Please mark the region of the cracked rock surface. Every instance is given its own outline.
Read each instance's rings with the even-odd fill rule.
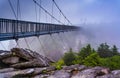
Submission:
[[[0,50],[0,78],[120,78],[120,70],[114,70],[112,71],[108,68],[102,67],[96,66],[98,67],[89,67],[82,65],[77,64],[75,65],[67,66],[63,66],[61,70],[56,70],[56,69],[54,66],[50,66],[50,63],[54,62],[54,61],[46,57],[41,55],[36,52],[31,51],[31,50],[19,48],[14,48],[10,51],[4,51]]]

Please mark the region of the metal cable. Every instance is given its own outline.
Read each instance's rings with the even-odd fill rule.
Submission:
[[[18,4],[19,8],[18,6],[19,12],[19,19],[21,19],[21,11],[20,4],[20,0],[18,0]]]
[[[24,39],[28,48],[29,50],[30,48],[30,47],[25,37]]]
[[[58,45],[57,44],[56,40],[51,36],[53,35],[50,35],[51,38],[54,43],[55,44],[57,45],[55,45],[54,45],[57,50],[58,54],[61,54],[59,52],[62,50],[58,48],[60,47],[55,46]],[[58,55],[61,57],[62,57],[62,55]]]
[[[35,9],[36,21],[37,23],[37,8],[35,3]]]
[[[52,0],[56,6],[63,16],[68,22],[69,23],[72,25],[72,23],[70,21],[64,14],[55,1],[56,0]]]
[[[59,33],[58,36],[61,41],[62,41],[63,45],[63,50],[64,48],[65,44],[66,45],[63,39],[62,40],[62,36],[61,38]]]
[[[36,38],[34,38],[33,38],[30,43],[31,45],[32,43],[35,39]]]
[[[52,3],[52,8],[51,13],[53,17],[54,6],[54,3]],[[53,23],[53,18],[51,16],[51,23]]]
[[[41,8],[39,8],[39,23],[41,20]],[[39,1],[40,6],[42,3],[42,1],[40,0]]]
[[[21,1],[17,0],[17,21],[20,17],[21,20],[21,13],[20,6],[20,2]]]
[[[43,44],[42,43],[40,39],[40,36],[37,36],[38,40],[42,50],[44,51],[42,52],[46,52],[46,51]],[[41,15],[41,8],[39,6],[39,21],[40,23]],[[40,0],[39,1],[40,6],[42,3],[42,1]],[[46,15],[46,19],[47,21],[47,17]]]
[[[11,1],[9,0],[8,1],[9,3],[13,13],[16,19],[17,19],[17,16],[12,5]]]
[[[61,22],[61,12],[59,12],[59,19]]]
[[[46,20],[46,24],[48,21],[47,14],[45,16]]]
[[[41,41],[39,37],[40,36],[37,37],[40,44],[41,48],[43,51],[44,52],[46,52],[44,46],[43,46]]]
[[[63,41],[66,42],[66,45],[68,48],[69,50],[70,47],[68,43],[70,42],[67,43],[66,41],[68,41],[68,39],[64,36],[65,39],[65,41],[63,38]],[[63,34],[64,35],[64,32]],[[61,38],[62,38],[62,37],[61,36]]]
[[[57,19],[57,18],[52,15],[44,8],[35,0],[33,0],[35,4],[37,4],[44,12],[45,10],[45,14],[46,13],[58,22],[64,25],[64,23],[63,23]]]
[[[17,19],[18,21],[19,13],[19,0],[17,0]]]
[[[0,43],[4,50],[7,50],[1,41],[0,42]]]
[[[16,14],[14,9],[10,0],[8,0],[9,3],[13,13],[16,19],[18,20],[20,8],[19,0],[17,2],[17,14]],[[17,43],[15,47],[18,46],[19,46],[17,42],[17,40],[15,40],[16,42]]]
[[[19,12],[20,14],[20,20],[21,18],[21,13],[20,6],[20,2],[21,1],[17,0],[17,20],[19,19]],[[16,45],[15,47],[19,46],[17,47],[20,48],[20,46],[18,42],[19,39],[15,39]],[[17,22],[17,26],[18,26],[18,22]]]
[[[64,32],[63,34],[66,41],[67,39],[68,43],[69,43],[70,42],[68,38],[65,34]],[[69,45],[69,44],[68,44],[69,50],[71,47]]]
[[[17,47],[20,48],[20,46],[18,40],[20,39],[17,40],[16,38],[15,43],[16,41],[16,46],[15,47],[19,46]]]
[[[56,46],[57,45],[57,43],[56,41],[52,36],[51,34],[50,36],[51,38],[54,43],[55,44],[56,44],[56,45],[53,45],[56,47],[57,50],[59,48]],[[59,49],[59,51],[60,51],[60,50]]]

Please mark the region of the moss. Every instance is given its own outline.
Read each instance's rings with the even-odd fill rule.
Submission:
[[[62,68],[62,66],[65,65],[63,59],[58,60],[56,63],[51,64],[53,65],[51,66],[55,66],[57,70],[63,69]]]

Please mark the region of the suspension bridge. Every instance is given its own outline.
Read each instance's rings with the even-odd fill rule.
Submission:
[[[79,29],[79,27],[64,25],[55,24],[41,23],[34,22],[22,21],[17,20],[5,19],[0,19],[0,41],[4,40],[17,39],[27,37],[36,36],[48,34],[58,33],[63,32],[74,31]]]
[[[57,33],[62,33],[66,32],[79,31],[80,29],[80,27],[76,26],[73,25],[70,21],[64,14],[57,4],[55,0],[51,0],[53,3],[52,7],[52,11],[51,13],[43,7],[41,3],[43,1],[41,0],[32,0],[35,5],[36,18],[36,22],[30,21],[24,21],[21,19],[19,18],[22,18],[18,16],[21,16],[20,5],[20,0],[17,0],[17,10],[16,12],[12,4],[11,0],[8,0],[10,6],[13,13],[15,17],[15,19],[0,18],[0,41],[11,40],[15,40],[17,44],[17,41],[21,38],[32,37],[34,36],[39,37],[41,35],[51,35]],[[39,9],[44,11],[47,15],[51,17],[51,19],[55,20],[55,21],[59,23],[57,24],[52,23],[54,22],[48,23],[43,23],[39,21],[38,23],[37,18],[37,11],[36,7],[39,7]],[[66,22],[67,20],[68,24],[65,24],[58,19],[53,15],[53,5],[57,8],[61,16],[63,16],[63,17],[65,20]]]

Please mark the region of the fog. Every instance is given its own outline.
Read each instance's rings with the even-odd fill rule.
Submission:
[[[72,48],[74,52],[78,52],[80,49],[88,44],[92,44],[90,45],[96,49],[99,45],[99,44],[107,42],[105,43],[107,43],[112,46],[113,45],[117,45],[118,48],[120,48],[120,46],[119,39],[120,41],[119,33],[120,35],[119,30],[119,24],[117,23],[105,23],[97,24],[99,23],[94,24],[90,24],[88,25],[87,23],[85,24],[78,25],[81,27],[80,31],[75,31],[62,33],[49,35],[50,34],[46,35],[42,35],[42,37],[40,34],[39,38],[37,37],[32,37],[22,38],[18,40],[19,46],[19,48],[25,48],[30,49],[39,53],[45,56],[55,59],[59,59],[64,53],[69,51],[70,48]],[[9,50],[14,47],[18,47],[15,41],[13,40],[9,41],[8,40],[6,44],[6,41],[2,42],[4,45],[4,46],[8,44],[9,42],[8,49],[7,47],[5,48]],[[28,44],[29,46],[26,45]],[[27,40],[27,44],[26,42]]]
[[[78,52],[79,50],[82,46],[82,44],[86,42],[83,35],[78,31],[74,31],[70,32],[67,32],[56,34],[49,35],[51,34],[39,36],[39,38],[37,37],[32,37],[22,38],[18,40],[18,44],[20,45],[16,46],[17,45],[15,41],[14,40],[10,41],[9,45],[9,49],[16,47],[23,48],[25,48],[30,49],[39,53],[45,56],[55,59],[59,59],[64,53],[69,51],[70,47],[71,49],[72,47],[73,51]],[[81,40],[82,39],[84,40]]]
[[[118,23],[98,23],[100,24],[96,23],[98,24],[94,24],[84,25],[83,29],[84,27],[84,34],[85,32],[84,36],[85,34],[88,39],[88,43],[89,43],[95,48],[99,46],[99,44],[104,43],[105,43],[105,42],[111,46],[113,45],[117,45],[118,48],[120,48],[120,40],[119,42],[120,38],[119,34],[120,34],[119,30],[119,26],[120,24]]]
[[[80,26],[81,28],[82,29],[78,32],[72,31],[74,32],[69,32],[57,34],[53,34],[52,36],[48,35],[43,35],[39,37],[39,41],[37,37],[32,37],[19,39],[18,43],[20,48],[30,48],[31,50],[36,51],[43,55],[50,57],[51,57],[54,59],[59,58],[72,47],[73,51],[78,52],[80,49],[81,48],[90,43],[94,48],[98,47],[100,43],[104,43],[105,42],[112,46],[113,45],[117,45],[118,48],[120,48],[120,38],[119,34],[120,34],[119,28],[120,30],[119,24],[120,26],[120,17],[119,19],[120,10],[119,12],[120,7],[119,0],[75,0],[73,1],[65,0],[65,2],[61,0],[56,0],[58,4],[67,17],[72,21],[73,25]],[[21,19],[19,13],[19,19],[29,21],[33,21],[38,22],[38,21],[47,23],[51,23],[51,17],[47,15],[44,11],[41,11],[39,14],[39,7],[37,7],[37,15],[35,13],[35,5],[33,1],[31,0],[26,0],[22,1],[20,0],[21,14]],[[7,0],[1,0],[0,3],[0,18],[6,18],[15,19],[14,15]],[[13,40],[9,41],[2,41],[0,45],[0,49],[6,50],[10,50],[11,48],[16,47],[16,42]],[[51,13],[52,0],[42,0],[42,5]],[[57,8],[56,9],[54,5],[54,10],[53,14],[56,18],[60,20],[66,24],[68,24],[62,16],[60,18],[60,14]],[[13,6],[16,13],[17,8],[16,5],[17,0],[11,0]],[[57,23],[54,19],[52,22],[53,23]],[[29,47],[26,44],[25,40],[26,40],[29,46]],[[36,16],[37,16],[37,20],[36,20]],[[72,12],[71,10],[72,8]]]

